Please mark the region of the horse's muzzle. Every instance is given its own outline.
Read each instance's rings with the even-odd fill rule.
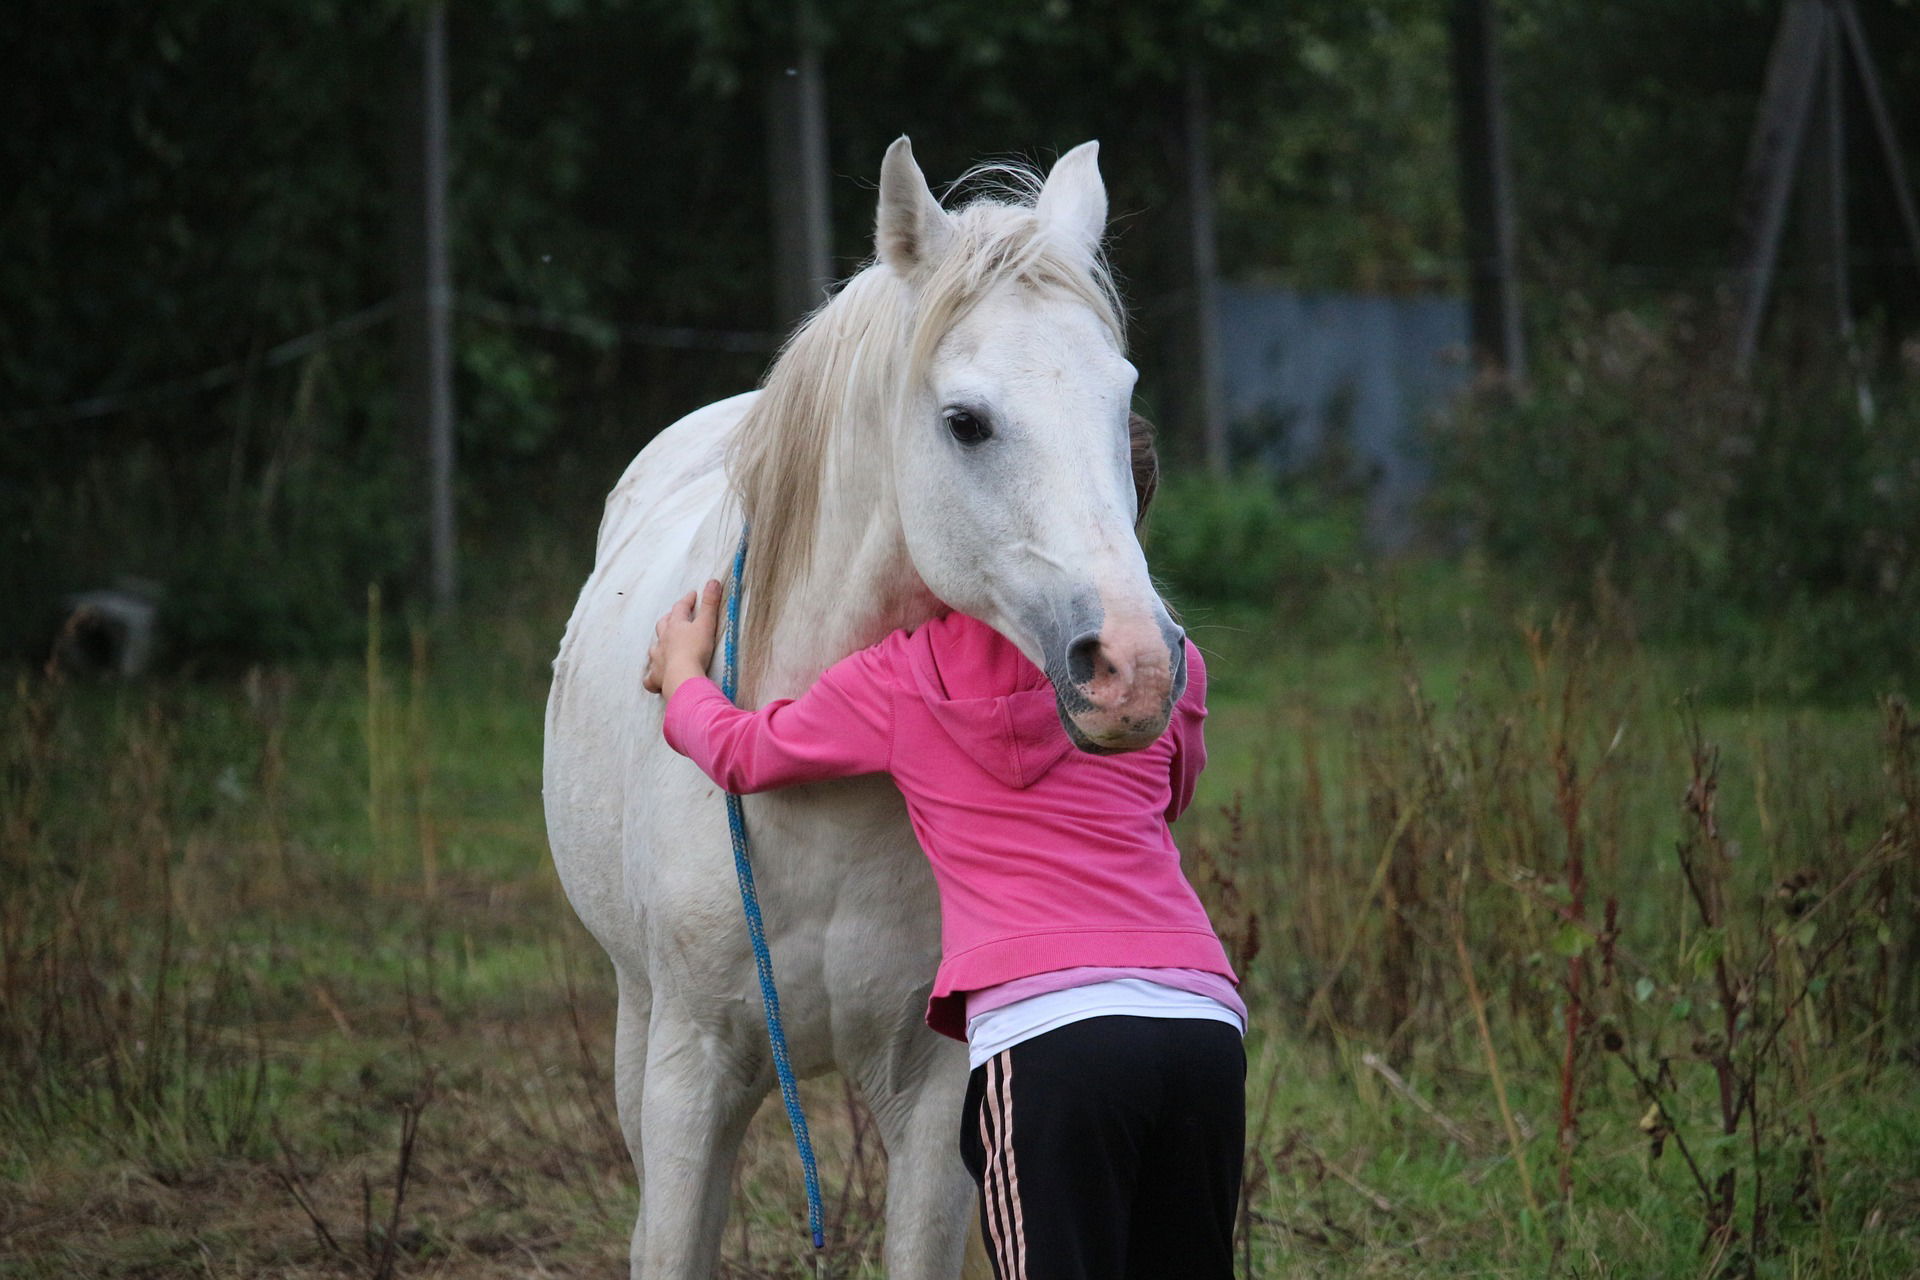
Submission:
[[[1108,625],[1083,631],[1064,644],[1049,668],[1062,724],[1076,748],[1093,753],[1117,753],[1141,749],[1156,741],[1168,725],[1173,705],[1184,691],[1187,679],[1184,634],[1168,620],[1143,618],[1136,626]]]

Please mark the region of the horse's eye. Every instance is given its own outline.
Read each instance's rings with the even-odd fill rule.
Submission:
[[[963,445],[972,446],[980,444],[992,436],[992,429],[985,417],[965,409],[953,408],[945,411],[943,416],[947,428],[953,438]]]

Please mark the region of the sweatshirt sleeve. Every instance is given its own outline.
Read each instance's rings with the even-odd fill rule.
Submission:
[[[663,725],[665,740],[726,791],[742,795],[795,784],[887,771],[891,759],[892,700],[881,657],[866,649],[835,664],[801,698],[777,700],[750,712],[734,706],[712,681],[703,677],[684,682],[667,704]]]
[[[1207,675],[1200,653],[1191,641],[1187,641],[1188,680],[1186,689],[1175,708],[1172,729],[1175,747],[1170,767],[1171,799],[1166,814],[1169,821],[1175,820],[1186,810],[1192,799],[1197,781],[1206,764],[1204,729]]]

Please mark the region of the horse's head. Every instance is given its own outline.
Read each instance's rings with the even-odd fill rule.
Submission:
[[[1186,680],[1183,637],[1154,588],[1135,532],[1136,502],[1127,424],[1136,371],[1125,357],[1121,319],[1099,252],[1108,209],[1093,142],[1060,158],[1029,204],[982,201],[948,214],[933,196],[903,137],[887,153],[880,181],[877,245],[880,261],[904,281],[913,300],[915,337],[893,455],[901,519],[913,565],[928,588],[947,604],[989,622],[1049,675],[1068,734],[1083,751],[1116,752],[1144,747],[1160,736]]]

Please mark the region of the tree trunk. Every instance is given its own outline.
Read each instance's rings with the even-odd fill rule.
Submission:
[[[795,6],[796,50],[793,63],[774,66],[766,95],[770,183],[776,271],[775,290],[776,326],[783,329],[794,325],[819,305],[833,280],[824,86],[818,43],[805,5]]]
[[[1515,260],[1514,213],[1493,0],[1454,0],[1450,28],[1456,110],[1456,138],[1466,252],[1469,272],[1471,341],[1477,365],[1513,385],[1525,380],[1525,360]]]
[[[1192,281],[1194,368],[1194,414],[1201,431],[1206,465],[1214,475],[1225,475],[1230,461],[1222,394],[1215,203],[1210,142],[1211,113],[1207,96],[1204,65],[1198,53],[1189,56],[1185,76],[1184,132],[1189,223],[1189,257]]]
[[[450,613],[457,596],[456,530],[454,505],[455,449],[451,319],[452,293],[447,217],[448,119],[444,5],[436,3],[425,12],[414,56],[408,60],[401,110],[402,141],[397,184],[400,318],[399,348],[402,413],[420,443],[425,494],[428,588],[436,613]]]
[[[1882,156],[1889,174],[1901,220],[1916,267],[1920,265],[1920,209],[1916,209],[1912,185],[1908,178],[1900,144],[1872,56],[1852,0],[1839,0],[1837,10],[1840,30],[1847,42],[1869,111],[1869,117],[1881,147]]]
[[[1813,304],[1808,312],[1822,328],[1831,321],[1832,333],[1821,335],[1824,344],[1847,345],[1852,332],[1848,262],[1845,145],[1842,84],[1842,47],[1833,10],[1822,8],[1824,34],[1803,146],[1805,150],[1800,198]]]

